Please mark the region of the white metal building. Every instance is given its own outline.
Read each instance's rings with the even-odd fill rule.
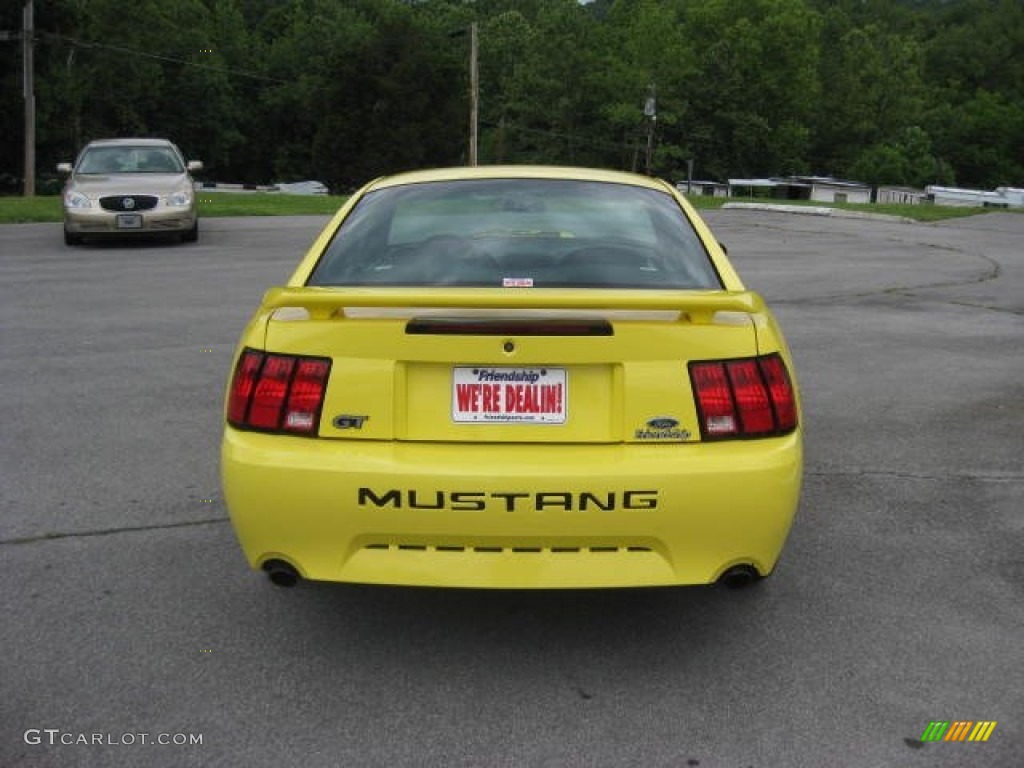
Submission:
[[[927,186],[926,191],[929,201],[937,205],[952,206],[981,207],[992,207],[1003,208],[1024,206],[1024,189],[1005,187],[1000,187],[993,191],[987,191],[937,186]]]
[[[730,196],[736,197],[747,196],[768,196],[779,199],[804,200],[833,203],[871,203],[871,187],[863,183],[816,176],[791,176],[782,178],[752,179],[729,179]]]

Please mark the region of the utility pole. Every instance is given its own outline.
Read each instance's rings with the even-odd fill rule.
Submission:
[[[35,109],[34,86],[34,15],[33,0],[26,0],[23,13],[22,45],[23,51],[23,87],[25,103],[24,120],[24,197],[35,196]]]
[[[654,137],[657,118],[656,95],[656,88],[654,84],[648,85],[648,94],[645,103],[644,110],[644,114],[648,119],[647,141],[646,152],[646,173],[648,176],[652,175],[652,164],[654,144]]]
[[[476,21],[471,23],[470,32],[470,113],[468,165],[475,167],[478,163],[478,115],[479,93],[478,56],[478,29]]]

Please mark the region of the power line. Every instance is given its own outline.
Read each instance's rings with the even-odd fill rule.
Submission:
[[[621,151],[623,145],[604,140],[596,139],[577,134],[573,134],[551,130],[535,128],[530,127],[514,122],[496,123],[488,121],[480,121],[487,128],[510,131],[517,131],[522,133],[533,134],[562,139],[581,145],[587,145],[608,150]]]
[[[288,85],[291,81],[259,74],[243,70],[206,64],[170,56],[161,55],[129,48],[125,46],[78,39],[56,33],[44,32],[38,32],[40,36],[60,41],[82,49],[99,49],[194,67],[252,79]]]

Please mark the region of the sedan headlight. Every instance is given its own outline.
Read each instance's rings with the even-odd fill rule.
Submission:
[[[91,202],[89,198],[83,194],[75,190],[67,190],[64,195],[64,206],[69,209],[83,209],[91,207]]]
[[[186,207],[192,204],[192,194],[184,190],[178,190],[167,197],[167,205],[173,207]]]

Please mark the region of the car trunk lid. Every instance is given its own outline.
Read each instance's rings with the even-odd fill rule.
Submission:
[[[432,289],[362,289],[284,288],[269,292],[261,309],[266,319],[265,348],[271,352],[297,352],[331,359],[330,379],[321,415],[319,435],[326,438],[365,440],[552,443],[687,442],[701,439],[687,365],[690,361],[749,357],[757,354],[756,319],[765,309],[758,295],[744,291],[679,291]]]

